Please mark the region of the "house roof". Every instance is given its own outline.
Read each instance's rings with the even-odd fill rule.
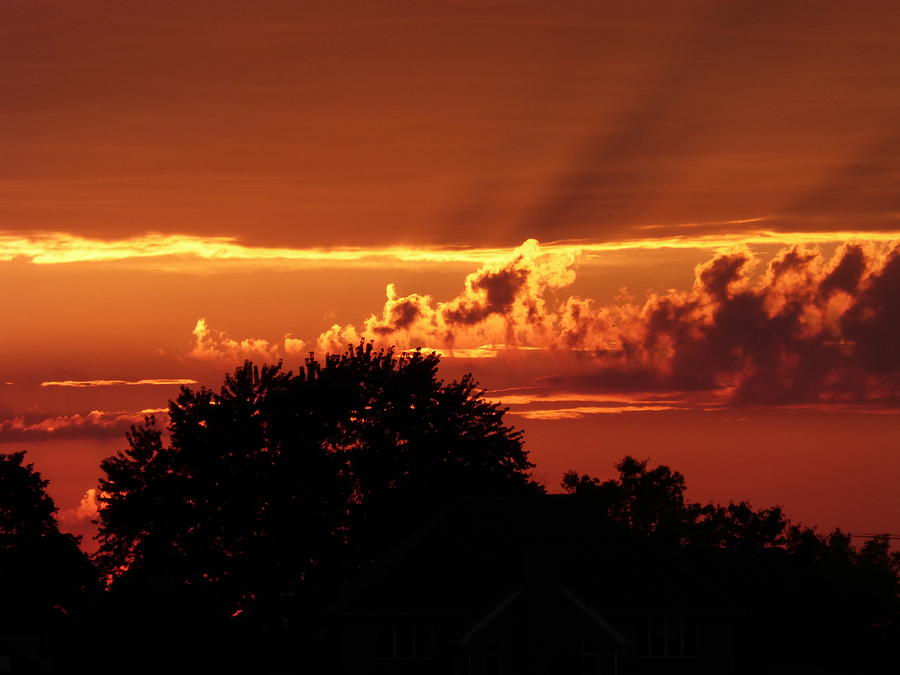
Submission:
[[[461,645],[468,645],[473,638],[487,627],[496,618],[517,600],[528,592],[528,584],[519,587],[483,616],[478,617],[476,622],[463,631],[458,641]],[[625,636],[586,604],[573,593],[560,585],[555,585],[553,591],[559,594],[603,631],[610,635],[614,642],[621,646],[627,645],[628,641]]]
[[[665,557],[611,521],[585,509],[584,503],[567,495],[545,495],[533,498],[463,498],[455,502],[348,585],[332,608],[334,614],[408,613],[465,615],[473,624],[535,580],[565,589],[570,601],[597,620],[606,610],[639,609],[701,609],[722,606],[703,574]]]

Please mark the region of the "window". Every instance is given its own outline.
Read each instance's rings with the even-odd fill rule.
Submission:
[[[396,658],[399,660],[407,660],[413,658],[414,627],[412,623],[408,622],[403,622],[395,624],[396,648]]]
[[[394,624],[384,624],[378,626],[377,645],[377,649],[376,654],[379,659],[391,659],[395,658],[394,628]]]
[[[433,658],[433,635],[432,626],[426,622],[403,621],[384,623],[378,626],[377,633],[376,654],[379,659],[394,660],[420,660]]]
[[[691,658],[697,656],[697,629],[695,620],[690,618],[672,617],[651,617],[643,621],[639,620],[635,625],[634,646],[635,656],[643,658]]]
[[[485,652],[485,663],[484,671],[485,675],[502,675],[502,657],[500,641],[493,641],[487,645]]]
[[[415,658],[420,659],[427,659],[432,658],[433,654],[434,638],[431,624],[423,622],[416,622],[414,625],[414,650]]]
[[[581,664],[581,675],[599,675],[600,671],[600,651],[597,644],[589,640],[585,640],[582,645]]]

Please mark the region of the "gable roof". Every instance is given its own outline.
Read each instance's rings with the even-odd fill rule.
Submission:
[[[452,614],[468,616],[473,626],[534,579],[563,588],[571,601],[596,622],[602,612],[621,610],[700,610],[720,605],[714,591],[697,572],[663,557],[624,529],[566,495],[544,495],[536,498],[470,497],[458,499],[348,585],[331,608],[333,614]]]
[[[468,645],[472,638],[484,629],[506,609],[527,592],[527,584],[519,587],[486,614],[482,616],[462,634],[458,641],[461,645]],[[558,584],[555,589],[566,599],[590,619],[594,623],[605,632],[611,636],[618,646],[622,647],[629,643],[625,636],[582,601],[575,594]]]

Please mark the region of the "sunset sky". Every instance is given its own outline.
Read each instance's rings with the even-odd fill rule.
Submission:
[[[692,499],[781,504],[795,521],[859,532],[900,531],[900,52],[900,3],[862,0],[645,0],[640,2],[475,0],[256,1],[4,0],[0,5],[0,283],[5,292],[0,324],[0,453],[23,449],[47,479],[67,530],[88,534],[99,460],[124,446],[123,432],[151,410],[160,415],[181,384],[218,385],[224,373],[244,358],[298,365],[311,350],[320,355],[364,338],[383,345],[441,351],[444,378],[474,372],[491,397],[509,406],[508,422],[524,429],[537,477],[554,490],[567,468],[604,476],[626,452],[671,465],[686,475]]]

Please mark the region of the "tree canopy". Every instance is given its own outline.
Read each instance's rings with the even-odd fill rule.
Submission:
[[[767,646],[751,652],[750,659],[760,659],[759,667],[771,666],[771,658],[805,667],[815,664],[860,672],[877,672],[897,635],[897,617],[900,611],[900,552],[892,551],[888,535],[871,537],[858,548],[852,545],[850,536],[838,529],[826,534],[788,520],[780,507],[755,509],[746,501],[724,505],[688,501],[684,476],[664,465],[651,468],[648,461],[626,456],[615,466],[618,476],[605,480],[571,471],[563,475],[562,488],[592,510],[599,519],[613,522],[632,535],[646,557],[663,557],[667,569],[706,580],[724,603],[745,611],[750,617],[744,627],[748,644]],[[808,653],[809,645],[816,645],[815,653]]]
[[[184,388],[169,408],[168,443],[152,417],[128,433],[129,448],[102,461],[99,563],[114,577],[165,573],[178,582],[207,590],[220,602],[222,612],[235,612],[292,591],[308,579],[340,579],[379,555],[455,496],[467,493],[537,493],[520,433],[503,423],[504,408],[487,401],[471,376],[447,383],[437,378],[438,356],[416,352],[400,354],[361,343],[340,354],[329,354],[321,363],[311,355],[295,374],[279,364],[258,367],[247,361],[226,378],[220,390]]]
[[[32,465],[25,462],[26,452],[0,454],[0,598],[0,624],[10,621],[39,624],[51,619],[79,604],[97,580],[88,559],[78,548],[79,538],[60,532],[55,518],[56,506],[46,491],[48,483]]]

